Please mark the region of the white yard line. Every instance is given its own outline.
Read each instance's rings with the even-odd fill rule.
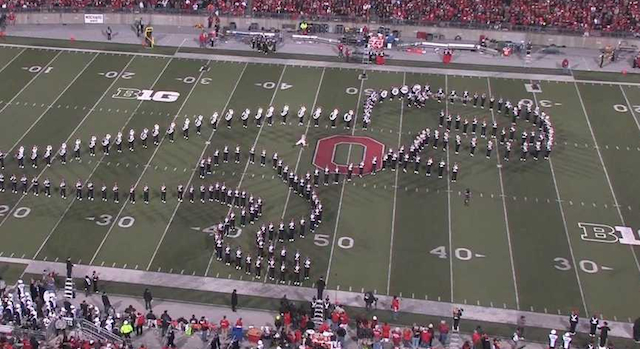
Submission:
[[[148,272],[158,252],[160,247],[163,242],[170,227],[182,202],[178,201],[168,222],[158,243],[150,260],[146,269]],[[192,181],[198,168],[198,164],[203,157],[207,150],[216,131],[214,129],[210,135],[199,157],[188,181],[185,188],[189,188]],[[218,115],[225,115],[226,111],[231,100],[243,76],[248,65],[247,62],[239,75],[239,76],[220,114]]]
[[[343,180],[336,219],[336,222],[331,246],[330,253],[327,270],[325,278],[325,283],[328,284],[329,280],[333,256],[334,254],[340,218],[341,210],[346,184],[346,180]],[[352,131],[351,135],[354,136],[357,125],[357,119],[359,112],[362,94],[363,94],[364,80],[365,79],[361,79],[361,83],[360,87],[356,106],[354,119]],[[347,163],[349,163],[352,149],[352,145],[350,142],[347,159]]]
[[[314,99],[313,104],[310,110],[311,112],[310,117],[307,123],[304,135],[307,136],[312,120],[313,113],[315,112],[317,102],[319,94],[323,81],[326,68],[323,68],[322,72]],[[283,210],[281,217],[281,219],[284,219],[290,198],[292,190],[293,189],[289,188],[288,193]],[[301,157],[304,147],[301,147],[299,151],[296,163],[294,169],[294,173],[296,173],[300,163]]]
[[[573,267],[578,284],[583,308],[585,312],[585,316],[588,317],[589,313],[585,296],[582,284],[578,270],[575,256],[571,240],[570,238],[568,226],[560,194],[559,187],[558,187],[552,160],[551,157],[548,159],[551,172],[555,190],[556,194],[556,197],[560,211],[561,216],[564,230],[567,240],[570,254],[574,268]],[[533,98],[536,106],[538,106],[538,102],[536,93],[532,93]]]
[[[10,99],[0,110],[0,114],[6,110],[13,102],[16,99],[30,86],[32,82],[36,80],[56,59],[62,52],[62,51],[57,54],[37,73],[23,86],[21,90]],[[33,127],[39,122],[43,115],[39,116],[31,126],[24,132],[20,138],[6,153],[10,154],[14,151],[13,150],[26,135],[26,134],[30,132]]]
[[[92,265],[100,251],[116,224],[116,223],[129,202],[128,197],[115,217],[112,223],[93,256],[88,265]],[[145,165],[141,174],[135,183],[134,188],[138,186],[144,175],[149,167],[150,164],[166,139],[166,132],[160,140],[159,144],[155,148],[151,156]],[[192,87],[178,110],[172,120],[173,123],[180,114],[190,97],[192,93],[198,85],[194,83]],[[200,73],[196,81],[200,81],[205,70],[200,72]]]
[[[63,220],[71,208],[73,203],[77,200],[74,196],[63,213],[52,228],[39,248],[34,255],[33,260],[37,257]],[[118,75],[106,90],[100,98],[89,111],[87,115],[92,114],[95,109],[104,98],[111,90],[122,74],[128,68],[135,58],[134,55],[124,67],[123,67]],[[119,132],[123,132],[143,102],[141,100],[121,128]],[[102,163],[106,156],[107,155],[103,154],[90,173],[85,183],[90,180],[101,163]],[[153,88],[162,75],[172,60],[168,60],[164,67],[152,85]],[[72,135],[68,138],[71,139]]]
[[[499,148],[499,145],[496,144],[495,146],[498,170],[500,189],[502,200],[503,212],[505,223],[505,228],[508,245],[511,267],[513,282],[514,291],[515,293],[516,309],[520,311],[519,295],[516,276],[512,245],[511,240],[511,236],[508,217],[505,192],[503,181],[502,166]],[[491,98],[492,94],[491,84],[489,78],[487,78],[487,83],[489,95]],[[492,122],[496,122],[494,109],[491,109]]]
[[[75,82],[95,59],[100,54],[97,54],[76,76],[71,82],[57,97],[43,112],[39,118],[42,118],[65,93]],[[26,196],[22,195],[16,203],[6,215],[0,222],[0,228],[12,214],[19,204]],[[88,112],[65,141],[65,143],[68,142],[73,135],[87,118],[89,114]],[[45,171],[47,167],[45,165],[42,170],[36,177],[38,180]],[[27,134],[25,132],[21,139]],[[31,187],[29,185],[29,190]]]
[[[395,172],[394,190],[393,203],[392,215],[391,230],[390,242],[389,255],[389,260],[387,280],[387,295],[391,294],[390,293],[390,288],[392,268],[395,227],[396,218],[397,198],[398,187],[399,168]],[[399,130],[398,135],[398,142],[397,149],[401,148],[402,136],[403,119],[404,109],[404,99],[401,99],[400,114]],[[402,86],[406,86],[406,71],[403,75],[403,79]]]
[[[43,112],[22,135],[15,143],[11,148],[8,153],[11,153],[16,146],[18,146],[23,139],[54,105],[67,90],[78,78],[98,56],[100,54],[96,54],[85,66],[67,86],[58,96]],[[39,73],[30,80],[28,84],[24,86],[22,90],[18,94],[12,98],[10,102],[5,105],[0,111],[0,113],[5,110],[5,108],[19,96],[42,72],[46,70],[51,64],[62,52],[61,50],[47,65],[47,66],[42,68]]]
[[[636,116],[634,109],[630,102],[624,89],[622,86],[619,86],[624,98],[636,124],[636,125],[640,131],[640,123],[637,117]]]
[[[272,105],[277,95],[277,93],[280,89],[281,83],[286,71],[287,66],[285,65],[283,68],[277,83],[275,86],[274,92],[270,101],[268,105]],[[240,188],[247,172],[248,167],[250,163],[249,159],[247,159],[245,166],[240,179],[236,188],[236,190]],[[251,148],[255,148],[258,142],[263,129],[265,128],[264,123],[259,129]],[[211,256],[204,274],[205,276],[208,275],[212,262],[215,256],[215,249]],[[230,214],[234,207],[230,207],[228,211],[227,216]]]
[[[614,201],[615,206],[622,224],[626,226],[624,218],[621,212],[619,204],[614,190],[605,164],[602,156],[596,139],[595,134],[591,125],[589,117],[579,89],[577,83],[573,82],[586,120],[592,137],[594,142],[596,151],[599,157],[600,162],[604,171],[605,176],[610,190]],[[640,264],[637,256],[633,247],[633,245],[629,245],[632,254],[638,271],[640,271]]]
[[[0,73],[2,72],[12,63],[20,56],[26,51],[26,48],[24,48],[10,60],[0,69]]]
[[[448,211],[447,209],[448,223],[449,247],[450,271],[450,292],[451,302],[454,303],[454,285],[453,262],[452,223],[451,206],[451,188],[450,173],[449,168],[451,167],[449,153],[449,146],[447,146],[446,156],[447,158],[446,171],[447,169],[447,203]],[[445,75],[445,115],[449,115],[449,104],[448,75]]]

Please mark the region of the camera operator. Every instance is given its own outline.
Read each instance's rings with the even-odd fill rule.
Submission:
[[[378,298],[370,291],[368,291],[364,293],[364,298],[366,309],[371,309],[372,305],[377,309],[377,304]]]

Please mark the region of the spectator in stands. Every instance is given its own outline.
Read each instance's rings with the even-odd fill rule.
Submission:
[[[1,298],[4,294],[6,290],[6,283],[2,277],[0,275],[0,296]]]

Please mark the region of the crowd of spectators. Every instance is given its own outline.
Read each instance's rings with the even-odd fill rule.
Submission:
[[[144,9],[165,8],[191,11],[206,10],[219,15],[269,14],[286,14],[293,17],[341,16],[363,20],[377,19],[436,23],[441,22],[449,22],[474,25],[488,25],[496,28],[518,26],[549,27],[587,33],[594,30],[609,32],[627,32],[640,33],[640,0],[576,0],[572,1],[560,0],[0,0],[0,5],[3,9],[49,7],[73,7],[77,8],[92,7],[120,9]]]

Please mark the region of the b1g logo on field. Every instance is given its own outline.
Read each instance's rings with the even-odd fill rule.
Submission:
[[[371,173],[373,157],[377,157],[377,169],[381,169],[381,163],[384,152],[384,145],[371,137],[367,137],[344,135],[336,135],[320,139],[317,144],[313,160],[313,164],[320,169],[328,168],[332,174],[337,166],[338,172],[342,174],[347,174],[348,170],[348,164],[340,164],[335,162],[336,149],[338,145],[349,145],[362,146],[364,150],[363,158],[354,160],[354,174],[358,174],[358,166],[360,162],[364,162],[363,174],[367,174]]]
[[[618,243],[628,245],[633,245],[640,246],[640,239],[635,233],[633,229],[629,227],[619,226],[612,227],[604,224],[588,223],[578,223],[578,225],[582,230],[582,234],[581,236],[582,240],[587,241],[605,243]]]
[[[142,101],[147,101],[164,102],[168,103],[177,101],[181,93],[170,91],[163,91],[143,90],[132,88],[118,88],[116,94],[112,95],[112,98],[125,99],[136,99]]]

